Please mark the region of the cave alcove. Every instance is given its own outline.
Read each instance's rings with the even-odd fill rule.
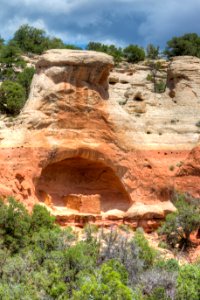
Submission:
[[[131,205],[131,201],[129,195],[114,170],[109,166],[99,161],[95,161],[79,157],[72,157],[74,158],[69,158],[50,164],[43,168],[41,173],[35,184],[36,195],[39,200],[54,209],[59,209],[64,208],[69,211],[75,211],[79,213],[89,213],[98,214],[115,209],[126,211]]]

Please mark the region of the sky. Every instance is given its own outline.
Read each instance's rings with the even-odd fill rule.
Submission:
[[[179,36],[185,33],[194,32],[200,34],[200,0],[0,0],[0,35],[6,40],[12,37],[13,33],[23,24],[28,24],[32,26],[44,29],[48,35],[60,37],[66,43],[70,43],[78,45],[85,45],[90,41],[97,41],[109,44],[115,44],[123,47],[130,44],[138,44],[144,47],[150,43],[164,47],[167,41],[174,36]]]

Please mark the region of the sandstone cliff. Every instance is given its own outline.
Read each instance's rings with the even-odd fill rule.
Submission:
[[[33,79],[29,98],[21,114],[14,120],[1,117],[0,126],[0,172],[1,176],[0,187],[0,196],[14,195],[31,209],[34,203],[40,202],[56,215],[59,222],[63,224],[73,223],[81,225],[88,221],[104,224],[126,222],[136,226],[141,226],[150,231],[154,229],[167,213],[174,210],[170,198],[174,190],[186,191],[200,197],[199,179],[200,161],[198,153],[199,129],[196,125],[200,119],[200,59],[189,57],[176,58],[170,63],[165,63],[164,71],[167,77],[167,87],[165,92],[161,94],[154,93],[152,83],[146,79],[150,68],[144,64],[128,65],[113,69],[113,62],[111,57],[105,54],[93,52],[68,50],[49,50],[38,59],[36,66],[36,73]]]

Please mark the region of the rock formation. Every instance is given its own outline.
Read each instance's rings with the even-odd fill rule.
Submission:
[[[154,93],[152,83],[146,79],[150,69],[146,64],[128,65],[113,69],[113,59],[106,54],[89,51],[61,50],[49,50],[38,59],[36,66],[36,73],[33,79],[29,98],[21,114],[16,119],[0,118],[0,129],[0,195],[4,197],[13,195],[27,206],[30,210],[35,203],[40,203],[46,206],[62,225],[73,224],[81,226],[89,221],[98,224],[128,223],[134,227],[142,226],[148,231],[155,229],[168,212],[173,211],[175,206],[169,201],[175,189],[200,196],[199,180],[200,160],[198,148],[199,134],[198,122],[200,121],[200,59],[189,57],[176,58],[170,63],[165,63],[164,67],[167,78],[167,87],[165,92],[161,94]]]

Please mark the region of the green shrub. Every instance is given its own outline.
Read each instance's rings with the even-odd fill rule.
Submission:
[[[19,47],[23,52],[39,54],[41,54],[43,51],[48,49],[48,43],[49,41],[44,30],[32,27],[27,24],[24,24],[26,25],[22,25],[15,33],[14,36],[13,41],[15,41]]]
[[[200,225],[200,209],[199,205],[195,203],[197,201],[191,200],[186,200],[186,195],[177,195],[177,200],[176,198],[175,204],[177,211],[166,216],[166,220],[162,227],[158,230],[159,234],[163,234],[166,238],[167,243],[173,248],[177,246],[180,248],[185,249],[190,245],[190,235],[193,231],[198,229]]]
[[[200,265],[193,265],[188,264],[181,267],[178,277],[177,284],[177,291],[176,300],[187,300],[185,299],[194,300],[199,300],[200,298]]]
[[[26,246],[28,242],[28,235],[30,227],[30,217],[27,210],[25,208],[22,204],[18,202],[13,198],[8,198],[8,205],[4,204],[4,203],[1,199],[0,204],[0,235],[3,248],[4,247],[8,249],[12,252],[16,252],[21,248]]]
[[[22,72],[18,74],[17,78],[17,82],[22,85],[26,92],[26,97],[27,99],[29,94],[31,82],[34,74],[35,72],[35,70],[32,66],[31,68],[27,67],[28,68],[25,68]]]
[[[123,282],[123,278],[121,272],[118,272],[118,270],[122,268],[124,273],[127,273],[122,266],[118,263],[117,266],[117,270],[115,268],[116,264],[114,262],[111,267],[110,263],[104,263],[101,267],[94,275],[89,274],[82,279],[82,283],[80,289],[80,291],[74,292],[72,299],[75,300],[86,300],[90,299],[101,300],[108,300],[106,299],[115,300],[115,299],[122,300],[133,300],[133,295],[131,289],[126,286]]]
[[[140,47],[137,45],[129,45],[128,47],[124,48],[123,52],[124,56],[127,60],[128,62],[133,63],[137,63],[144,60],[145,58],[145,53],[144,49]]]
[[[169,272],[178,272],[179,270],[179,264],[177,260],[175,259],[171,259],[165,260],[167,259],[161,259],[163,260],[159,260],[155,263],[154,267],[155,267],[165,270]]]
[[[166,294],[165,289],[162,287],[158,287],[154,289],[151,295],[148,296],[143,299],[147,300],[171,300],[171,298],[169,298]]]
[[[7,80],[16,80],[18,72],[25,67],[26,63],[25,62],[21,57],[21,51],[19,47],[13,42],[9,42],[8,44],[3,46],[0,50],[0,79],[4,81]]]
[[[150,74],[148,74],[146,78],[147,80],[153,82],[153,76]]]
[[[5,45],[1,48],[0,55],[0,63],[10,67],[14,65],[13,64],[16,66],[21,67],[25,66],[26,63],[25,62],[21,57],[22,51],[21,53],[21,49],[18,46],[14,41],[10,41],[7,45]]]
[[[161,93],[165,92],[166,87],[166,83],[162,80],[160,80],[156,82],[155,85],[155,92],[157,93]]]
[[[144,261],[145,268],[148,268],[153,265],[157,255],[157,252],[151,247],[150,247],[148,242],[145,237],[142,229],[140,228],[136,230],[134,237],[134,241],[138,247],[139,249],[138,257],[142,260]]]
[[[4,81],[0,87],[0,108],[1,112],[2,112],[13,115],[17,115],[23,107],[25,103],[26,98],[25,89],[18,83],[10,81]]]
[[[31,230],[33,231],[37,231],[41,229],[42,228],[51,229],[55,227],[54,222],[55,224],[55,217],[51,216],[46,207],[39,205],[35,205],[33,208],[31,219]]]

